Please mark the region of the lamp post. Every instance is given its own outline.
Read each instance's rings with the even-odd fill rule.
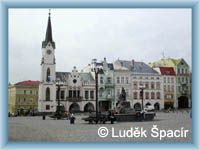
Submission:
[[[60,104],[60,88],[62,85],[61,86],[60,81],[58,78],[57,82],[58,84],[57,85],[58,89],[57,87],[57,94],[56,92],[57,96],[58,103],[56,111],[56,116],[58,120],[61,119],[61,115]]]
[[[96,97],[96,125],[98,122],[98,107],[99,109],[98,104],[98,75],[102,69],[103,68],[98,68],[96,64],[97,59],[96,61],[96,59],[91,60],[93,61],[93,65],[95,65],[93,67],[95,75],[95,83]]]
[[[145,86],[141,86],[140,89],[140,94],[142,98],[141,101],[142,99],[142,111],[144,111],[144,92]]]

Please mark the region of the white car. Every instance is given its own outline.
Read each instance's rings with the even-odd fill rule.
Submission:
[[[150,105],[147,106],[143,109],[146,111],[154,111],[154,106]]]

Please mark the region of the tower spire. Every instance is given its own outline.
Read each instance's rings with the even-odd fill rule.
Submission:
[[[55,48],[55,44],[52,37],[52,33],[51,18],[51,13],[49,8],[49,13],[47,26],[45,39],[42,44],[42,48],[45,48],[49,41],[50,42],[51,42],[53,47]]]

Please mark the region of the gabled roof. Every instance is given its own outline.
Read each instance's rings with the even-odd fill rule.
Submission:
[[[115,62],[117,63],[121,62],[120,63],[122,70],[125,70],[125,68],[134,73],[137,73],[146,74],[144,73],[149,74],[158,74],[158,72],[153,69],[149,66],[143,62],[136,62],[134,61],[120,60],[119,59]]]
[[[167,58],[165,59],[161,59],[159,60],[149,64],[151,67],[175,67],[181,63],[182,62],[188,66],[188,65],[183,58],[177,59],[171,58]]]
[[[132,70],[134,73],[137,73],[146,74],[144,73],[149,74],[157,74],[159,73],[152,68],[143,62],[134,62],[134,66]]]
[[[19,85],[30,86],[39,86],[39,83],[41,82],[37,81],[25,80],[27,81],[22,81],[15,84],[15,85]]]
[[[159,67],[161,75],[175,75],[175,71],[174,71],[173,67]]]

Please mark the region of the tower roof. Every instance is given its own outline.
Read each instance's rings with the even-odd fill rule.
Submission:
[[[55,50],[55,42],[53,41],[52,34],[51,18],[50,14],[51,15],[49,11],[49,14],[47,26],[45,39],[42,43],[42,48],[45,48],[50,41],[52,45]]]

